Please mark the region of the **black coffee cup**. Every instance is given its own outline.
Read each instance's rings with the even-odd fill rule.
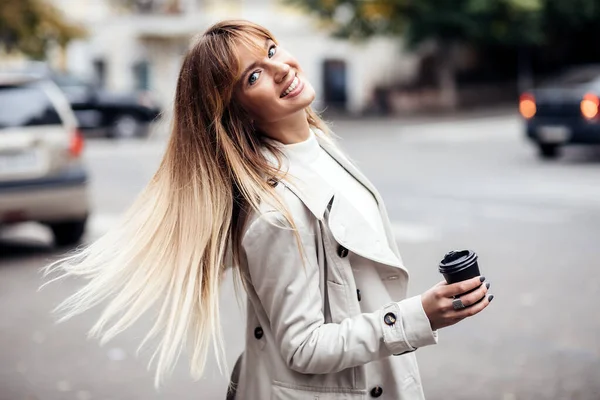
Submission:
[[[476,253],[470,250],[460,250],[458,251],[451,251],[445,255],[439,266],[439,271],[444,277],[447,283],[450,284],[470,279],[479,276],[480,272],[478,264],[478,257]]]

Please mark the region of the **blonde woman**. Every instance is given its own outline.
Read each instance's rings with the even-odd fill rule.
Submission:
[[[156,386],[171,371],[185,344],[190,354],[192,376],[201,377],[211,343],[220,363],[224,358],[219,308],[219,285],[224,271],[231,266],[238,272],[247,294],[246,350],[241,360],[237,399],[420,399],[424,397],[414,350],[437,342],[437,330],[480,312],[489,304],[488,288],[479,277],[455,285],[439,284],[419,296],[406,299],[408,274],[395,243],[383,202],[376,189],[336,146],[324,122],[309,108],[316,94],[297,61],[276,40],[267,29],[246,21],[223,21],[209,28],[186,53],[177,84],[172,135],[159,169],[118,227],[87,247],[49,266],[46,272],[61,271],[63,276],[82,276],[90,281],[58,308],[68,318],[103,302],[106,307],[91,332],[106,341],[133,324],[145,311],[157,309],[157,320],[146,339],[158,336]],[[452,304],[453,296],[476,289],[461,299],[466,308],[455,311]]]

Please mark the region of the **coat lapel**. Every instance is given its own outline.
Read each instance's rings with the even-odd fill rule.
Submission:
[[[378,206],[385,230],[385,238],[378,233],[365,218],[361,212],[355,208],[351,202],[342,195],[336,195],[330,184],[308,166],[300,162],[286,163],[282,168],[287,169],[288,174],[282,181],[307,207],[319,220],[323,220],[327,206],[331,204],[328,221],[330,229],[336,241],[356,254],[379,263],[405,270],[395,242],[382,198],[368,179],[338,150],[330,139],[324,136],[322,132],[314,131],[321,147],[328,153],[359,182],[372,193]]]
[[[397,246],[383,199],[375,187],[336,147],[329,138],[325,137],[319,130],[317,133],[317,138],[322,148],[326,151],[343,167],[356,179],[371,192],[375,199],[383,222],[388,246],[400,261],[402,263],[401,257]]]

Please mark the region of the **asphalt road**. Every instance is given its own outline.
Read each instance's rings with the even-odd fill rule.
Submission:
[[[440,344],[417,351],[427,399],[600,400],[600,211],[600,151],[570,148],[558,162],[541,162],[522,137],[518,118],[511,115],[437,121],[366,120],[333,121],[342,145],[384,195],[403,257],[411,272],[410,294],[418,294],[441,280],[435,265],[447,250],[469,247],[479,253],[481,269],[491,283],[495,299],[484,313],[440,332]],[[189,377],[185,358],[159,393],[152,387],[152,373],[146,370],[150,352],[147,347],[136,357],[136,348],[148,325],[146,319],[102,348],[85,334],[101,310],[95,310],[57,326],[49,311],[81,283],[67,281],[36,291],[42,282],[39,268],[60,254],[49,246],[49,233],[42,227],[27,225],[3,232],[0,251],[0,400],[223,399],[228,378],[220,374],[212,358],[202,379],[194,383]],[[148,141],[116,142],[101,139],[89,140],[86,155],[92,175],[92,196],[95,209],[86,238],[91,241],[111,226],[150,178],[159,161],[165,141],[157,138]],[[232,364],[243,347],[244,317],[229,279],[223,286],[222,305],[228,360]]]

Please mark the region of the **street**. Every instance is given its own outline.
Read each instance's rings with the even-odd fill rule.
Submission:
[[[558,161],[541,161],[522,135],[521,122],[515,114],[467,118],[414,121],[375,119],[333,121],[333,129],[340,137],[340,144],[381,192],[385,200],[405,263],[411,272],[410,295],[420,294],[441,280],[436,265],[448,250],[469,248],[478,253],[482,272],[490,283],[494,301],[482,314],[440,331],[439,344],[417,350],[426,398],[436,400],[600,399],[600,261],[600,151],[570,147]],[[70,279],[37,290],[43,282],[39,268],[61,254],[49,246],[50,234],[41,226],[25,225],[2,232],[0,244],[0,400],[37,400],[224,399],[229,377],[221,375],[212,356],[202,379],[195,383],[189,376],[185,354],[165,386],[156,391],[153,386],[153,369],[146,371],[152,348],[147,346],[135,354],[151,320],[145,319],[101,348],[96,340],[86,340],[86,333],[100,313],[100,307],[57,326],[50,310],[82,283]],[[148,181],[158,165],[164,146],[164,138],[156,137],[146,141],[87,140],[86,158],[91,174],[91,195],[94,206],[86,239],[93,240],[111,227]],[[230,368],[243,348],[244,309],[237,300],[230,278],[222,287],[221,311]]]

